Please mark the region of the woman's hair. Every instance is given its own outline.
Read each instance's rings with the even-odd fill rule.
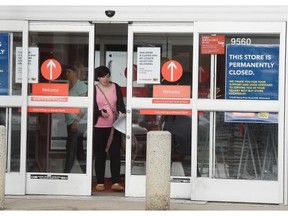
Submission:
[[[87,71],[84,65],[80,62],[75,62],[73,65],[75,70],[77,71],[78,76],[80,80],[87,80]]]
[[[103,77],[107,75],[108,73],[110,77],[111,74],[110,69],[108,67],[104,66],[100,66],[96,68],[95,69],[95,79],[98,79],[98,77]]]
[[[71,70],[75,72],[77,72],[76,69],[73,64],[69,64],[71,65],[64,65],[63,68],[66,72],[66,70]]]
[[[66,72],[66,70],[70,70],[76,73],[79,78],[82,79],[84,75],[85,71],[85,68],[83,64],[79,62],[75,62],[72,64],[70,64],[63,66],[63,68]]]

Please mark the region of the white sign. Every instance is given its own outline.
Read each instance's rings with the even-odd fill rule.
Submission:
[[[67,128],[67,125],[65,119],[65,115],[63,114],[54,114],[54,113],[50,116],[52,116],[51,139],[51,150],[62,150],[66,149]]]
[[[37,47],[29,47],[28,50],[28,83],[38,83],[39,81],[39,48]],[[16,78],[15,82],[18,83],[22,83],[22,47],[16,47]]]
[[[158,47],[138,47],[137,50],[137,83],[140,84],[159,84],[160,82],[160,48]]]
[[[111,73],[111,81],[115,82],[121,86],[122,87],[126,87],[127,85],[127,52],[119,51],[107,51],[106,54],[106,66],[110,69]],[[135,65],[136,59],[136,52],[134,52],[133,58],[133,62]],[[135,85],[133,84],[134,87],[141,87],[136,85]],[[136,77],[136,72],[135,75]],[[134,81],[134,76],[133,79]]]
[[[97,68],[99,65],[100,67],[100,51],[95,51],[94,67]]]

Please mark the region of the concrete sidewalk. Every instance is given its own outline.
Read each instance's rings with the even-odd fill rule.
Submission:
[[[109,192],[109,195],[78,196],[46,196],[40,195],[12,196],[5,196],[5,209],[2,211],[25,210],[72,210],[141,210],[145,210],[145,198],[137,198],[125,197],[123,195],[116,194],[115,196]],[[270,210],[275,211],[288,210],[288,206],[281,205],[257,204],[230,203],[222,202],[197,202],[189,200],[175,199],[170,199],[170,210],[230,210],[234,211],[241,210],[256,210],[261,211]]]

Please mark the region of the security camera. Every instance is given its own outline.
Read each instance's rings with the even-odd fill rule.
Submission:
[[[106,16],[111,18],[112,17],[115,15],[115,11],[113,10],[106,10],[105,12]]]

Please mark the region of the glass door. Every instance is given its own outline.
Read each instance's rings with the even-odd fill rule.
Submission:
[[[130,24],[128,34],[127,110],[126,159],[126,196],[145,196],[146,136],[150,130],[166,130],[172,133],[171,174],[171,197],[196,200],[277,203],[283,203],[283,193],[284,109],[284,73],[285,23],[217,23],[199,22],[192,24]]]
[[[194,45],[199,48],[194,53],[194,72],[199,69],[200,73],[194,73],[193,80],[193,98],[199,98],[193,107],[192,124],[192,132],[197,131],[198,136],[193,137],[192,160],[192,165],[198,164],[201,177],[192,176],[191,200],[197,200],[272,203],[283,203],[283,176],[284,166],[283,162],[284,142],[284,80],[285,23],[238,23],[199,22],[195,24]]]
[[[87,23],[45,23],[31,22],[29,26],[29,54],[28,99],[27,118],[28,122],[26,167],[27,171],[26,182],[26,194],[90,195],[91,195],[92,177],[92,112],[93,100],[91,100],[93,94],[94,66],[94,25]],[[21,50],[15,50],[20,56]],[[20,83],[20,78],[16,80]]]
[[[25,113],[27,102],[27,82],[25,79],[27,76],[28,48],[28,22],[24,21],[8,21],[0,21],[0,125],[5,125],[7,140],[7,157],[6,169],[5,192],[6,194],[17,195],[21,195],[25,194],[25,172],[26,134],[21,132],[26,131],[27,127],[25,123],[27,118]],[[24,79],[22,83],[14,82],[18,72],[22,75]],[[22,56],[15,55],[17,48],[22,49]]]
[[[191,130],[192,96],[191,92],[192,86],[192,79],[193,35],[193,24],[167,24],[162,23],[156,24],[140,24],[134,23],[129,25],[128,38],[127,104],[126,164],[126,196],[145,196],[146,154],[146,136],[149,131],[164,130],[171,132],[172,136],[171,171],[171,197],[191,198],[191,186],[190,181],[192,173],[198,174],[196,170],[191,169],[191,137],[195,135]]]

